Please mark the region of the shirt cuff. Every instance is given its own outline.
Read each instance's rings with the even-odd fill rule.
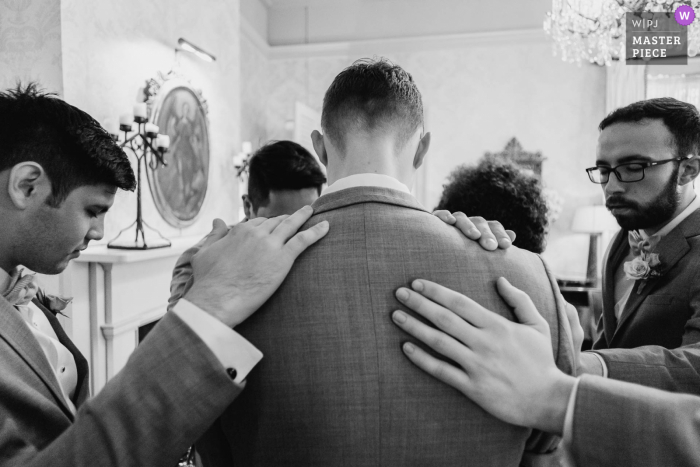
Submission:
[[[570,462],[572,459],[571,454],[571,448],[573,440],[573,422],[577,392],[580,380],[580,378],[576,378],[575,384],[570,395],[566,413],[562,439],[562,443],[564,448],[565,457],[570,463],[564,465],[576,465]]]
[[[236,373],[233,382],[239,384],[246,378],[249,373],[262,358],[263,354],[254,346],[239,334],[220,321],[185,299],[180,299],[178,303],[174,306],[172,311],[188,325],[209,348],[226,369],[233,368]]]
[[[604,378],[608,378],[608,369],[605,361],[601,355],[595,352],[587,352],[596,356],[600,362],[600,363],[602,367],[602,377]]]

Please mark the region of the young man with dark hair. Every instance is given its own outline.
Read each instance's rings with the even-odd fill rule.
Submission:
[[[518,233],[513,245],[535,253],[541,253],[545,250],[548,221],[548,208],[542,192],[542,186],[538,179],[531,175],[526,174],[513,164],[490,161],[483,161],[475,166],[460,166],[451,172],[446,183],[439,203],[436,209],[454,212],[460,211],[470,216],[479,216],[488,219],[496,219]]]
[[[251,219],[258,217],[272,217],[285,214],[291,214],[301,207],[312,204],[319,196],[326,178],[315,157],[302,146],[292,141],[274,141],[265,145],[255,152],[249,163],[248,188],[248,194],[242,197],[246,218]]]
[[[309,467],[339,465],[368,466],[478,465],[489,466],[519,465],[526,447],[541,451],[552,447],[552,439],[542,437],[527,444],[532,431],[500,422],[416,370],[399,352],[402,335],[391,323],[390,313],[400,305],[390,291],[423,274],[477,296],[503,316],[512,316],[492,287],[498,274],[510,273],[537,298],[554,330],[552,342],[561,368],[572,371],[573,350],[563,327],[564,302],[555,293],[555,283],[539,257],[516,247],[488,254],[425,210],[412,196],[409,189],[430,145],[430,133],[424,133],[420,92],[409,72],[385,60],[362,60],[338,74],[324,97],[321,132],[313,131],[312,138],[318,156],[326,166],[330,185],[313,205],[314,215],[306,227],[327,220],[334,225],[327,238],[306,252],[277,292],[240,331],[266,354],[266,361],[248,379],[247,389],[198,444],[206,466],[243,465],[250,466],[289,465]]]
[[[127,157],[100,125],[86,113],[30,85],[0,94],[0,306],[0,465],[20,467],[171,466],[242,390],[247,373],[259,361],[259,351],[232,330],[258,308],[281,283],[297,255],[328,232],[327,222],[294,235],[313,212],[308,207],[289,217],[261,220],[228,230],[222,220],[214,220],[214,228],[192,266],[197,282],[173,311],[168,312],[130,358],[123,370],[95,397],[88,401],[88,363],[61,327],[55,315],[62,309],[58,301],[38,290],[32,275],[22,273],[19,265],[44,274],[58,274],[93,240],[102,239],[105,217],[118,189],[134,190],[135,180]]]
[[[600,334],[591,351],[581,354],[581,369],[586,372],[677,391],[700,393],[700,352],[684,352],[681,360],[670,349],[700,343],[700,267],[700,200],[694,191],[694,182],[700,170],[700,114],[694,106],[668,97],[637,102],[614,111],[601,122],[596,165],[587,170],[591,181],[602,185],[607,206],[622,228],[611,243],[605,258],[603,273],[603,312],[598,327]]]

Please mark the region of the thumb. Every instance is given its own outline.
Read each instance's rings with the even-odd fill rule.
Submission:
[[[512,307],[515,315],[520,323],[536,328],[539,331],[549,334],[549,328],[547,323],[537,310],[531,299],[526,293],[510,284],[504,277],[500,277],[497,281],[497,288],[499,293],[508,305]]]

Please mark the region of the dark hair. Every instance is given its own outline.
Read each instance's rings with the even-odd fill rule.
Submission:
[[[337,75],[324,95],[322,114],[322,127],[326,135],[344,152],[345,146],[344,134],[349,130],[371,130],[384,125],[395,124],[399,130],[397,145],[402,146],[406,141],[423,123],[423,109],[421,95],[411,75],[400,67],[383,58],[378,60],[364,59],[357,61]]]
[[[260,148],[250,159],[249,171],[248,192],[251,202],[256,210],[261,206],[265,206],[269,200],[269,194],[271,190],[298,190],[306,188],[316,188],[319,194],[326,178],[314,156],[302,146],[292,141],[273,141]]]
[[[671,143],[676,145],[676,156],[681,157],[689,154],[698,155],[700,151],[700,114],[694,105],[668,97],[640,101],[615,110],[602,120],[599,126],[600,131],[616,123],[640,123],[647,119],[661,119],[673,136]]]
[[[538,254],[545,250],[548,224],[548,207],[542,193],[541,183],[534,176],[523,173],[520,169],[509,163],[490,161],[484,161],[475,167],[459,166],[450,174],[437,209],[445,209],[451,212],[461,211],[468,216],[481,216],[488,220],[496,220],[502,223],[505,228],[515,231],[517,235],[514,245]]]
[[[133,190],[136,185],[135,177],[127,156],[100,124],[86,113],[68,104],[54,95],[40,91],[34,82],[23,87],[20,83],[15,89],[0,92],[0,171],[4,171],[22,162],[33,161],[42,166],[51,183],[52,193],[47,202],[56,208],[64,201],[71,191],[80,186],[106,183],[127,190]]]

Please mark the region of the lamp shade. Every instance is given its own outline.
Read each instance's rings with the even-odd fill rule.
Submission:
[[[603,205],[579,206],[574,215],[571,230],[575,232],[595,234],[611,230],[618,230],[619,226],[610,212]]]

